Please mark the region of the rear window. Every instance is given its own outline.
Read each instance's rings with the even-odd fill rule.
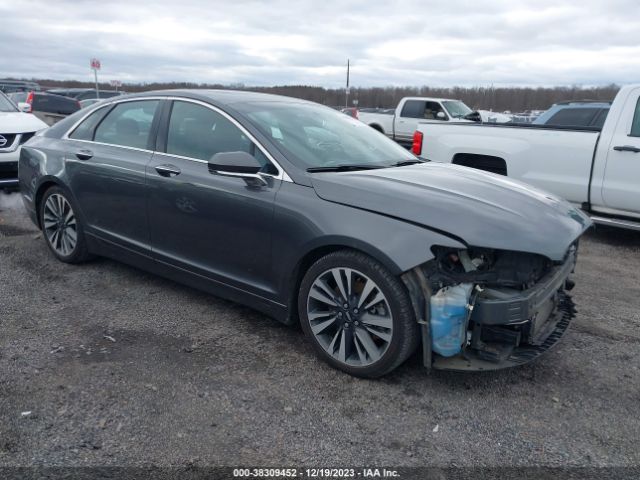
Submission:
[[[546,123],[547,125],[566,126],[589,126],[594,118],[599,112],[600,109],[596,108],[566,108],[559,111],[550,118]]]
[[[424,118],[425,108],[426,101],[416,100],[407,100],[404,105],[401,112],[401,117],[412,118]]]
[[[59,114],[64,115],[68,115],[77,111],[80,109],[78,102],[72,99],[58,95],[50,95],[34,94],[33,106],[33,110],[39,112]]]
[[[141,101],[133,101],[120,103],[113,108],[97,127],[94,134],[94,140],[97,142],[141,149],[147,149],[148,139],[156,109],[159,103],[157,100],[143,100]]]
[[[71,138],[81,140],[93,140],[94,132],[95,129],[105,115],[111,109],[108,107],[104,107],[91,114],[84,120],[77,127],[68,137]]]
[[[636,105],[634,116],[630,133],[630,136],[639,137],[640,137],[640,97]]]

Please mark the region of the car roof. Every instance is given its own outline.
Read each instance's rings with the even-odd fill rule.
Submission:
[[[166,90],[158,90],[124,95],[113,99],[115,102],[127,98],[138,98],[156,96],[173,96],[204,100],[216,103],[229,105],[250,102],[273,102],[300,103],[315,104],[314,102],[286,96],[248,91],[232,90],[204,89],[170,89]]]
[[[459,99],[445,98],[435,97],[417,96],[413,96],[411,97],[406,97],[403,99],[408,100],[417,100],[436,101],[440,102],[443,101],[460,101]]]

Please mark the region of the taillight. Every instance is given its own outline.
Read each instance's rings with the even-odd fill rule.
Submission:
[[[423,133],[420,131],[415,131],[414,135],[413,136],[412,147],[411,151],[416,155],[420,155],[422,153],[423,139]]]
[[[26,99],[26,103],[30,106],[28,111],[24,113],[32,113],[33,109],[34,94],[33,92],[29,92]]]

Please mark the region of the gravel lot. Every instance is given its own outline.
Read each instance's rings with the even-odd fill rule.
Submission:
[[[26,217],[17,194],[0,196],[0,466],[57,465],[207,465],[338,466],[358,465],[515,466],[640,466],[638,406],[640,402],[640,234],[603,228],[589,234],[582,243],[574,294],[579,313],[559,347],[529,366],[491,373],[425,373],[417,356],[385,378],[375,381],[359,380],[338,372],[317,360],[299,328],[289,328],[251,310],[106,259],[72,267],[54,260],[37,230]]]

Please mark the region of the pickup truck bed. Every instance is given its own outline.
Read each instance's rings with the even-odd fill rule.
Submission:
[[[505,125],[499,124],[455,123],[455,133],[442,133],[435,143],[426,142],[426,158],[439,161],[450,156],[451,163],[473,167],[513,177],[559,195],[576,204],[580,204],[588,198],[592,159],[600,134],[599,129],[591,128],[578,129],[566,127],[550,127],[542,125],[520,124]],[[504,158],[505,154],[518,156],[519,160],[508,164]],[[428,132],[432,125],[420,125],[424,132]],[[563,161],[558,160],[558,151],[563,153]],[[482,152],[480,154],[464,152]]]
[[[508,176],[567,199],[590,214],[595,222],[640,230],[640,85],[628,85],[621,89],[613,102],[601,130],[596,127],[566,127],[526,124],[428,123],[419,123],[415,133],[412,149],[416,154],[433,161],[458,164]]]

